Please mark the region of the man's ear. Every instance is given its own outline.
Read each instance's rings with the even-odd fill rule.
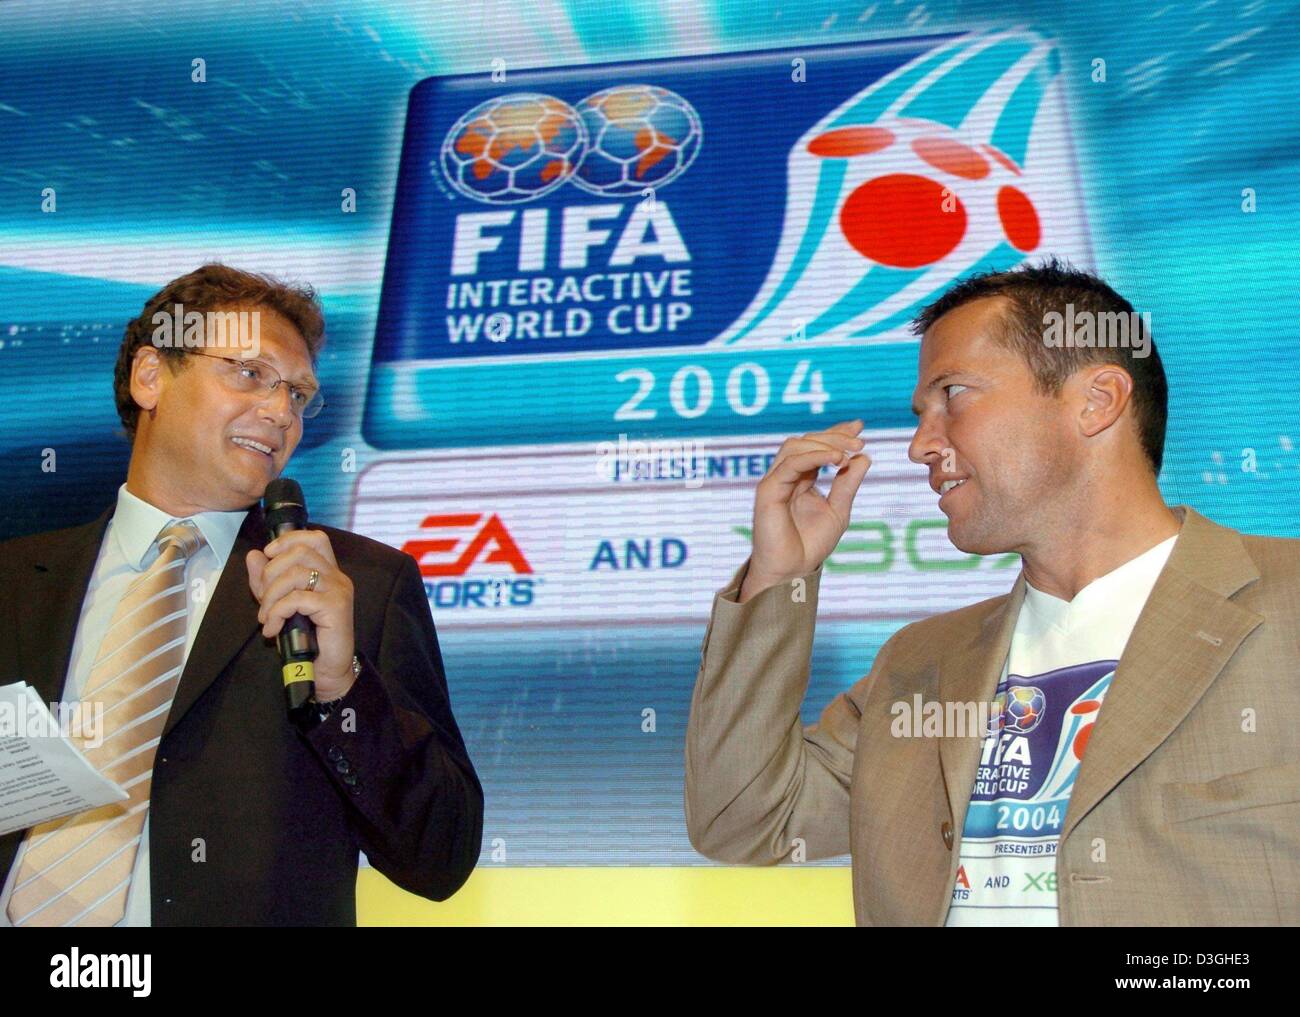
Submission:
[[[1132,398],[1133,384],[1131,376],[1117,365],[1101,365],[1089,371],[1084,380],[1085,404],[1080,416],[1081,433],[1089,438],[1112,426],[1119,418]]]
[[[163,376],[164,368],[160,351],[150,345],[143,345],[135,351],[131,367],[130,384],[130,392],[133,399],[143,412],[150,412],[157,406],[164,384]]]

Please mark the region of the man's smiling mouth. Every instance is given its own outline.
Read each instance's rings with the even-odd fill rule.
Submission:
[[[256,440],[242,436],[234,436],[230,440],[238,446],[261,454],[269,458],[272,456],[275,450],[270,446]]]

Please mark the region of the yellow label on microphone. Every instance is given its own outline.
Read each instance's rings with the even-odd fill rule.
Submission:
[[[295,661],[285,664],[282,668],[283,681],[286,686],[305,681],[314,682],[314,666],[312,661]]]

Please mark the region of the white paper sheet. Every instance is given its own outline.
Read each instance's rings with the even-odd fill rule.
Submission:
[[[100,774],[75,743],[60,733],[59,723],[33,688],[24,683],[0,686],[0,835],[130,798],[127,792]]]

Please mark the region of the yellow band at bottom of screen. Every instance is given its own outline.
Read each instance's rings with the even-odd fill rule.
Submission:
[[[314,666],[312,661],[295,661],[284,664],[282,668],[282,674],[285,687],[303,681],[314,681]]]
[[[375,869],[361,868],[356,889],[359,926],[626,925],[848,926],[854,923],[850,869],[846,866],[712,867],[610,867],[482,867],[475,870],[465,885],[446,902],[432,902],[401,890]]]

